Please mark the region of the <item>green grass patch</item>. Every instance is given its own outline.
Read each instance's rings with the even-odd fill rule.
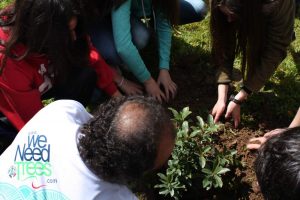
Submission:
[[[300,104],[300,78],[299,74],[300,66],[300,20],[296,17],[295,25],[296,40],[290,45],[286,59],[282,62],[273,75],[260,92],[254,94],[249,98],[247,104],[242,105],[242,109],[244,125],[253,124],[253,118],[258,122],[263,119],[267,118],[271,116],[286,125],[292,119]],[[209,15],[204,21],[183,26],[181,26],[175,31],[173,43],[172,60],[173,64],[179,62],[183,57],[190,56],[197,53],[201,60],[205,60],[208,67],[210,64],[209,55],[210,57],[210,48]],[[236,58],[234,65],[234,69],[240,70],[240,59]],[[199,62],[199,66],[204,64]],[[238,86],[235,91],[238,92]]]
[[[13,1],[11,0],[1,0],[0,3],[0,9],[1,9]]]

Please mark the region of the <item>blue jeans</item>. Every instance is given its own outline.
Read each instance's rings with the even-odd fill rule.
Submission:
[[[96,49],[100,52],[102,56],[109,64],[114,66],[118,66],[123,64],[122,60],[119,56],[116,49],[113,37],[111,19],[112,18],[108,17],[92,25],[90,29],[90,34],[92,42]],[[181,25],[190,23],[200,21],[204,18],[207,12],[207,8],[205,4],[202,0],[180,0],[180,15],[179,24]],[[131,26],[132,42],[139,50],[144,48],[148,44],[152,31],[152,30],[148,28],[139,20],[133,17],[131,19]]]

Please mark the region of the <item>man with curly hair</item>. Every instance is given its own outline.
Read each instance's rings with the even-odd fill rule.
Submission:
[[[18,134],[14,141],[0,157],[0,196],[6,199],[30,199],[31,197],[39,199],[60,199],[85,200],[94,199],[109,200],[138,199],[126,186],[141,178],[144,173],[157,168],[165,163],[173,150],[175,139],[175,133],[173,125],[165,109],[152,98],[135,96],[113,99],[99,107],[92,117],[79,102],[71,100],[62,100],[52,103],[44,108],[31,119]]]
[[[265,199],[270,200],[298,200],[300,196],[300,127],[296,127],[292,128],[289,128],[268,138],[266,142],[260,147],[256,161],[254,167],[260,188],[263,195]]]

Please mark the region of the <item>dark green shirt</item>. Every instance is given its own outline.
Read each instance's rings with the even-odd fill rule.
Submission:
[[[254,70],[250,77],[247,74],[243,83],[247,88],[254,92],[260,90],[286,56],[287,52],[287,48],[291,42],[293,38],[294,29],[295,7],[295,0],[266,0],[263,6],[263,13],[266,19],[266,30],[265,45],[263,48],[263,52],[257,65]],[[223,66],[219,66],[217,74],[217,83],[230,83],[232,79],[231,80],[234,59],[235,57],[234,48],[229,48],[226,53],[225,60]]]

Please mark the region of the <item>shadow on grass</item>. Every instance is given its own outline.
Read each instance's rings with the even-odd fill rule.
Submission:
[[[295,64],[296,68],[296,73],[294,69],[290,71],[278,69],[273,77],[276,77],[276,81],[268,81],[262,91],[258,93],[252,95],[247,104],[244,104],[242,108],[244,115],[243,121],[243,125],[257,129],[258,128],[263,128],[270,129],[282,127],[287,127],[293,118],[297,111],[299,107],[300,103],[300,78],[299,74],[300,70],[300,53],[295,51],[294,48],[290,48],[292,59]]]
[[[205,119],[210,110],[215,103],[217,98],[217,87],[215,81],[216,70],[211,63],[210,51],[206,50],[200,46],[192,46],[180,37],[174,36],[172,42],[172,49],[170,73],[173,80],[178,85],[178,92],[175,99],[166,104],[167,107],[171,107],[177,110],[182,110],[182,108],[189,106],[193,116],[201,116]],[[247,199],[251,190],[251,185],[241,181],[245,177],[245,173],[238,177],[236,177],[233,170],[224,180],[224,188],[207,191],[202,188],[202,181],[197,180],[191,188],[189,188],[182,199],[198,200],[199,199]],[[155,42],[152,42],[150,46],[143,50],[142,54],[147,66],[157,66],[157,60],[152,59],[156,58],[157,54],[154,49],[156,49]],[[146,189],[147,197],[140,198],[149,200],[154,199],[171,199],[166,197],[158,195],[158,190],[153,189],[153,185],[158,184],[158,177],[156,175],[146,181],[150,184],[150,188]],[[157,75],[157,67],[149,69],[153,75]],[[228,184],[230,179],[231,184]]]

